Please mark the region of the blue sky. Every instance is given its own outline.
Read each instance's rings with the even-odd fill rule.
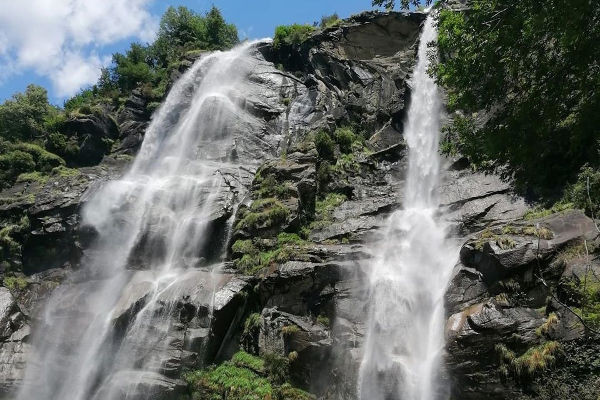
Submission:
[[[17,91],[23,91],[29,83],[35,83],[48,88],[50,101],[59,105],[75,91],[93,81],[101,66],[108,63],[112,53],[125,50],[132,41],[149,41],[161,15],[170,6],[186,6],[198,12],[204,12],[214,5],[220,8],[227,21],[236,24],[241,39],[271,37],[276,25],[295,23],[310,23],[320,20],[321,16],[337,12],[342,18],[372,8],[370,0],[155,0],[32,0],[14,1],[2,1],[0,5],[0,101],[4,101]],[[32,15],[30,10],[38,10],[37,14]]]

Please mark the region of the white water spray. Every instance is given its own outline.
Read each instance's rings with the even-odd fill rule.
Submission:
[[[446,227],[438,218],[438,199],[436,193],[439,180],[440,159],[438,151],[441,105],[436,85],[427,72],[428,65],[427,44],[435,39],[437,33],[431,14],[425,22],[418,50],[418,60],[412,79],[412,93],[405,130],[405,137],[408,147],[408,168],[403,209],[390,216],[384,233],[385,241],[381,245],[370,270],[370,287],[368,328],[358,386],[358,395],[361,400],[439,400],[445,397],[446,390],[439,377],[444,349],[444,294],[455,260],[456,252],[446,239]]]
[[[160,355],[165,334],[171,327],[173,307],[180,296],[174,289],[185,279],[188,268],[200,266],[210,246],[207,231],[215,213],[213,207],[221,185],[219,168],[230,164],[234,146],[232,132],[251,128],[253,117],[243,107],[247,76],[255,67],[256,60],[247,53],[253,43],[248,43],[230,51],[206,55],[178,80],[149,126],[141,149],[129,171],[119,180],[108,183],[92,197],[82,212],[83,225],[92,226],[98,234],[95,243],[83,259],[81,270],[54,292],[46,306],[33,341],[35,351],[27,367],[24,383],[17,400],[90,400],[126,399],[139,383],[139,377],[148,372],[155,373],[165,366]],[[134,320],[121,328],[115,318],[118,309],[137,300],[135,291],[126,288],[144,288],[146,295]],[[204,280],[203,294],[208,303],[219,276],[208,271]],[[151,392],[142,398],[153,398]]]

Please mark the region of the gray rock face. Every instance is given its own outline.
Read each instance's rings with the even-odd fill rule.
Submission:
[[[268,42],[258,43],[251,53],[257,64],[249,76],[244,106],[252,118],[231,123],[232,142],[220,143],[216,137],[198,147],[198,156],[220,163],[221,186],[210,214],[212,228],[203,260],[180,260],[188,270],[170,287],[157,294],[152,272],[145,270],[144,258],[151,254],[153,240],[142,238],[125,274],[132,276],[117,302],[113,320],[118,341],[132,351],[132,359],[122,360],[121,367],[105,378],[98,400],[110,390],[118,397],[170,399],[182,393],[181,371],[228,358],[238,348],[244,317],[253,311],[261,314],[257,337],[244,339],[253,352],[290,357],[294,381],[325,399],[354,399],[364,337],[368,295],[365,271],[373,255],[370,244],[381,239],[379,230],[388,215],[402,206],[406,148],[402,135],[404,114],[411,94],[407,79],[413,66],[423,13],[364,13],[312,36],[300,46],[276,49]],[[568,289],[586,276],[589,260],[580,255],[566,261],[558,253],[581,240],[596,240],[594,223],[580,212],[568,212],[533,221],[520,220],[528,207],[522,198],[513,194],[509,183],[492,174],[474,173],[458,160],[444,174],[439,192],[443,213],[450,222],[452,238],[464,244],[447,295],[447,364],[455,399],[507,399],[519,392],[516,384],[499,379],[495,345],[503,341],[518,355],[547,339],[566,341],[583,339],[587,330],[568,308],[579,306],[581,299]],[[104,181],[118,177],[127,165],[126,157],[105,157],[100,166],[81,168],[76,176],[54,177],[45,184],[19,184],[1,193],[0,218],[27,216],[31,224],[23,238],[22,256],[10,261],[27,273],[28,287],[20,292],[0,287],[0,393],[9,393],[20,383],[30,348],[29,331],[47,297],[57,287],[70,291],[59,311],[72,312],[87,298],[86,282],[69,282],[73,287],[59,286],[75,267],[94,233],[80,227],[79,209]],[[206,268],[228,240],[276,235],[281,231],[296,231],[315,215],[315,199],[323,187],[346,197],[308,236],[308,243],[296,247],[285,262],[273,262],[261,276],[243,277],[228,262],[211,275]],[[368,133],[369,153],[356,154],[351,168],[335,170],[329,182],[320,182],[316,150],[307,144],[309,132],[352,123]],[[278,183],[287,181],[293,193],[286,200],[290,218],[268,231],[229,231],[236,209],[247,206],[261,188],[255,177],[259,168],[261,176],[273,175]],[[96,136],[112,138],[118,130],[118,154],[136,154],[150,119],[147,100],[135,91],[117,116],[118,129],[109,121]],[[535,333],[553,311],[560,322],[549,327],[547,338]],[[74,132],[87,124],[103,124],[91,118],[72,122]],[[553,237],[538,240],[540,227],[548,230]],[[153,366],[153,372],[136,370],[135,363]],[[154,312],[146,314],[143,308],[152,302]],[[557,299],[545,300],[556,289]],[[540,282],[540,272],[552,291]],[[96,147],[82,149],[96,155]],[[481,238],[486,228],[493,234]],[[274,67],[282,62],[284,71]]]
[[[69,136],[75,137],[77,139],[79,150],[75,156],[66,160],[77,166],[90,166],[97,165],[103,159],[104,155],[110,153],[110,144],[119,137],[119,129],[116,123],[106,111],[93,112],[88,115],[78,115],[67,120],[64,125],[64,132]]]
[[[448,347],[447,360],[453,382],[453,399],[479,399],[484,396],[499,399],[513,398],[524,389],[535,392],[532,381],[517,377],[505,377],[500,372],[500,355],[497,346],[501,344],[519,356],[538,345],[549,340],[559,340],[565,347],[567,342],[581,339],[585,334],[585,328],[571,310],[580,305],[576,295],[579,282],[575,270],[583,277],[594,265],[584,253],[584,240],[591,248],[599,237],[594,223],[580,211],[570,210],[533,220],[498,221],[496,225],[481,233],[475,234],[466,242],[461,251],[462,265],[457,266],[455,275],[450,284],[446,298],[449,316],[446,328]],[[577,266],[587,262],[585,270]]]
[[[178,278],[165,289],[158,291],[153,273],[146,271],[137,271],[124,289],[113,314],[115,324],[122,332],[121,347],[128,349],[123,355],[130,359],[121,360],[124,365],[147,365],[154,366],[153,370],[170,377],[178,377],[183,369],[205,364],[217,357],[223,342],[227,341],[231,326],[238,324],[245,307],[245,298],[241,293],[248,289],[248,282],[231,275],[191,270]]]
[[[93,400],[100,400],[109,397],[115,399],[128,399],[141,400],[146,399],[169,400],[185,393],[186,389],[185,383],[181,380],[169,379],[160,374],[146,371],[128,370],[130,371],[120,371],[111,376],[106,383],[93,398]]]

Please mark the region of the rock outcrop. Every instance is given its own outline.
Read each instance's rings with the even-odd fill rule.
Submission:
[[[139,364],[153,365],[153,371],[122,370],[109,376],[105,387],[139,398],[167,398],[186,393],[181,372],[228,359],[240,346],[257,355],[274,354],[289,360],[292,381],[323,399],[354,399],[364,337],[368,295],[365,272],[386,217],[402,206],[406,150],[402,135],[406,107],[411,95],[408,81],[415,59],[420,27],[426,16],[421,13],[364,13],[316,33],[300,45],[275,49],[267,40],[251,48],[257,66],[248,77],[245,106],[253,118],[230,124],[232,141],[220,141],[218,133],[197,151],[198,156],[217,162],[233,159],[218,169],[220,187],[210,215],[211,239],[202,251],[203,259],[189,262],[189,270],[169,289],[157,292],[143,262],[156,238],[142,238],[126,272],[134,277],[123,291],[112,321],[120,343],[139,350]],[[597,370],[597,344],[587,339],[592,326],[581,307],[586,303],[583,282],[597,284],[600,263],[592,256],[598,233],[593,221],[577,210],[534,219],[523,219],[528,207],[498,175],[474,172],[461,160],[448,160],[439,193],[452,238],[463,245],[447,295],[447,374],[455,399],[505,399],[540,394],[538,376],[553,376],[558,383],[567,378],[549,367],[523,377],[517,373],[514,360],[556,341],[568,355],[551,354],[558,364],[566,357],[573,370],[591,360],[596,363],[580,373],[582,382],[591,382]],[[80,224],[80,209],[104,181],[118,177],[138,150],[151,119],[150,104],[137,90],[113,119],[95,115],[68,120],[71,133],[82,138],[77,163],[88,166],[44,182],[19,183],[0,194],[0,228],[11,226],[11,250],[1,264],[4,282],[0,290],[0,393],[9,394],[20,384],[30,348],[30,331],[49,294],[58,287],[72,292],[72,300],[60,306],[74,307],[85,298],[86,281],[61,285],[77,267],[95,233]],[[332,132],[349,125],[355,131],[350,148],[341,141],[332,144],[330,159],[325,160],[315,144],[316,131]],[[144,306],[153,301],[165,312],[145,316]],[[137,337],[136,323],[151,334]],[[129,383],[134,380],[142,383],[131,389]],[[176,74],[192,64],[190,59]]]

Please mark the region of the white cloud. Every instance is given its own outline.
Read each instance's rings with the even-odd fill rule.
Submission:
[[[4,1],[0,2],[0,71],[0,80],[19,70],[31,70],[50,79],[58,96],[68,96],[77,92],[80,87],[94,83],[100,74],[100,68],[110,63],[110,57],[99,57],[103,47],[128,38],[144,42],[152,40],[157,28],[157,20],[148,12],[148,6],[154,0],[30,0]]]

